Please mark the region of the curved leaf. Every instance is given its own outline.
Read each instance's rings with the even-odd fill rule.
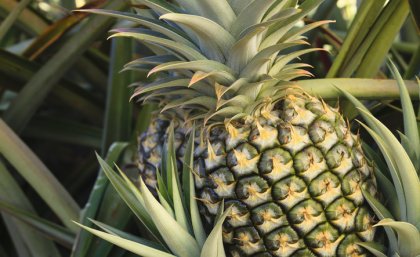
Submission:
[[[172,251],[179,256],[192,257],[197,257],[200,253],[200,249],[195,239],[174,220],[171,216],[159,203],[150,192],[149,190],[142,180],[140,182],[140,189],[144,199],[146,207],[156,226],[167,244]]]
[[[388,65],[394,77],[397,81],[398,86],[400,91],[401,102],[403,111],[404,123],[405,135],[409,139],[410,143],[414,146],[413,149],[415,152],[416,159],[412,161],[415,163],[419,160],[420,156],[420,142],[419,129],[417,125],[417,118],[412,104],[411,99],[403,79],[399,72],[397,68],[391,60]]]
[[[309,48],[311,49],[306,49],[293,52],[284,56],[278,58],[275,63],[270,70],[268,74],[271,76],[276,76],[284,67],[286,65],[291,61],[296,58],[297,58],[302,55],[312,52],[317,51],[321,51],[326,49],[320,48]]]
[[[76,202],[47,167],[45,165],[35,154],[12,130],[1,118],[0,120],[0,152],[16,169],[35,190],[67,227],[74,232],[77,228],[71,223],[70,219],[77,219],[79,216],[80,208]]]
[[[157,13],[162,14],[174,12],[178,12],[177,8],[168,2],[163,0],[132,0],[133,3],[142,4],[143,4],[157,12]]]
[[[200,60],[198,61],[194,61],[186,62],[178,61],[166,63],[159,65],[154,68],[149,72],[149,76],[154,73],[162,71],[173,70],[186,70],[208,72],[215,72],[213,76],[222,83],[231,84],[235,79],[235,75],[233,71],[227,66],[221,63],[215,61],[209,60]]]
[[[84,10],[75,10],[78,12],[84,12],[104,15],[120,19],[122,19],[134,22],[144,26],[148,27],[153,30],[161,33],[171,39],[177,42],[182,43],[191,47],[196,48],[194,44],[189,40],[188,35],[181,31],[162,22],[159,22],[154,19],[149,18],[141,16],[136,14],[111,10],[97,9],[86,9]]]
[[[371,114],[364,110],[360,110],[365,119],[370,121],[374,126],[389,147],[391,155],[396,157],[395,162],[398,168],[400,178],[404,189],[404,193],[407,205],[407,221],[420,227],[420,202],[417,198],[420,194],[420,181],[414,166],[409,157],[401,145],[392,133],[378,120]]]
[[[234,37],[238,38],[241,33],[248,28],[252,26],[261,22],[264,16],[270,7],[276,0],[257,0],[259,1],[254,1],[244,8],[238,16],[231,28],[231,32]]]
[[[398,233],[399,254],[403,256],[418,256],[420,253],[420,233],[418,229],[413,225],[409,223],[405,222],[401,222],[395,221],[391,219],[385,219],[374,225],[377,226],[391,227]]]
[[[129,251],[142,256],[147,257],[176,257],[176,256],[156,249],[142,244],[131,241],[115,235],[110,234],[94,229],[88,227],[80,224],[76,222],[73,222],[82,228],[99,237],[111,243]]]
[[[201,43],[203,44],[206,42],[214,42],[216,46],[212,45],[210,49],[205,50],[214,52],[214,56],[218,52],[222,52],[226,57],[232,45],[235,43],[235,40],[231,34],[218,24],[215,22],[206,18],[194,15],[171,13],[160,16],[160,19],[168,20],[177,23],[184,25],[194,31],[199,38]]]
[[[132,30],[120,30],[115,34],[111,35],[110,38],[115,37],[130,37],[144,41],[156,44],[172,50],[182,55],[186,58],[191,61],[196,60],[203,60],[208,59],[200,53],[200,52],[193,48],[184,44],[176,42],[175,41],[156,36],[151,35],[140,32],[135,32]]]
[[[365,248],[370,252],[376,256],[377,257],[387,257],[387,255],[383,253],[387,250],[381,245],[379,245],[373,242],[359,242],[357,244]]]
[[[231,211],[231,207],[227,209],[226,209],[219,219],[218,218],[217,222],[214,227],[207,239],[202,249],[201,257],[225,257],[225,251],[223,246],[222,227],[223,224],[226,218],[230,213]]]
[[[147,246],[154,248],[158,250],[165,251],[165,248],[164,248],[159,244],[155,242],[147,240],[125,232],[118,229],[110,226],[101,222],[95,220],[91,220],[92,223],[99,227],[106,232],[110,234],[124,238],[141,244]]]

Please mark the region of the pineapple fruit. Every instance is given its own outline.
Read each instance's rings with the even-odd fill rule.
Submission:
[[[291,85],[290,80],[311,74],[303,69],[310,65],[291,61],[306,53],[320,49],[294,49],[306,44],[302,34],[329,21],[322,21],[296,27],[307,14],[319,5],[323,0],[305,0],[298,6],[295,0],[174,0],[175,4],[160,0],[136,0],[135,3],[145,5],[151,9],[138,9],[139,14],[125,17],[149,28],[123,29],[115,30],[114,36],[132,37],[140,40],[154,52],[154,56],[144,57],[129,64],[126,68],[148,70],[157,77],[155,82],[138,86],[133,96],[141,102],[157,102],[167,121],[155,120],[147,132],[140,140],[140,166],[143,176],[150,187],[156,186],[155,171],[160,159],[160,152],[169,122],[173,122],[179,140],[177,154],[182,156],[183,140],[194,124],[199,130],[195,155],[196,186],[204,220],[213,225],[221,207],[232,207],[223,227],[223,236],[228,256],[370,256],[358,243],[375,240],[374,216],[361,191],[376,195],[376,184],[372,169],[361,148],[361,139],[351,133],[349,127],[337,109]]]

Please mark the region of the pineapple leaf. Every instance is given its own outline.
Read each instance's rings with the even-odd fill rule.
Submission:
[[[239,38],[242,38],[248,34],[248,33],[260,28],[266,28],[267,30],[271,27],[276,26],[281,23],[285,20],[295,15],[300,12],[300,10],[295,8],[288,8],[290,9],[283,10],[278,13],[271,19],[254,25],[249,27],[240,33]]]
[[[397,166],[397,171],[401,179],[403,187],[406,202],[407,206],[407,221],[420,227],[420,202],[416,199],[420,194],[420,181],[414,166],[409,157],[401,145],[392,133],[378,120],[374,116],[368,112],[363,110],[360,110],[362,114],[366,120],[370,120],[376,127],[379,135],[384,138],[384,141],[390,150],[391,156],[395,156],[395,162]]]
[[[91,222],[89,220],[90,217],[95,217],[101,214],[100,210],[105,207],[102,203],[104,198],[110,191],[114,194],[111,190],[109,186],[109,181],[106,176],[102,169],[100,169],[94,184],[93,189],[91,193],[79,220],[83,225],[90,226]],[[93,245],[93,235],[89,232],[82,230],[77,236],[73,246],[73,251],[72,256],[77,257],[86,256],[89,251],[92,250]],[[123,152],[128,148],[128,143],[122,142],[114,142],[109,148],[105,159],[108,164],[111,164],[117,161],[123,154]]]
[[[242,11],[244,9],[255,0],[226,0],[230,3],[229,4],[235,13],[235,14],[239,15]]]
[[[52,242],[43,237],[29,226],[7,214],[6,212],[0,211],[2,218],[11,237],[11,241],[17,251],[17,256],[22,257],[26,257],[31,255],[38,256],[46,256],[59,257],[58,251]],[[0,199],[6,200],[7,202],[24,210],[29,212],[36,213],[34,208],[25,194],[4,164],[0,160]]]
[[[309,48],[311,49],[306,49],[293,52],[280,57],[276,60],[274,65],[271,68],[268,74],[271,76],[275,76],[280,72],[281,72],[284,67],[291,61],[296,58],[300,57],[300,56],[311,52],[324,50],[326,49],[320,48]]]
[[[130,29],[118,30],[114,30],[115,34],[111,35],[110,38],[117,37],[130,37],[147,42],[161,46],[172,50],[182,55],[186,58],[191,61],[196,60],[203,60],[208,59],[199,52],[199,51],[192,47],[172,40],[160,37],[147,34],[143,31],[136,30]]]
[[[395,159],[391,154],[391,150],[378,134],[364,124],[360,123],[367,131],[372,137],[375,141],[379,147],[385,159],[390,171],[394,184],[395,189],[397,193],[401,219],[406,220],[407,218],[407,201],[406,197],[404,193],[404,188],[399,174],[397,165]]]
[[[386,250],[384,246],[373,242],[359,242],[357,244],[363,247],[373,254],[377,257],[387,257],[387,255],[383,253],[386,251]]]
[[[126,186],[130,189],[133,194],[137,199],[140,205],[143,207],[145,206],[143,197],[142,196],[137,188],[133,183],[121,169],[115,164],[116,167],[123,180],[125,181]]]
[[[363,141],[362,147],[365,153],[369,158],[371,160],[372,160],[379,170],[381,172],[388,178],[391,178],[387,167],[385,163],[383,162],[383,158],[381,158],[379,153],[374,150],[370,145],[364,142]]]
[[[378,170],[375,174],[376,178],[377,181],[379,186],[383,192],[387,192],[387,200],[389,201],[386,205],[390,208],[389,209],[395,218],[400,219],[400,210],[397,193],[394,186],[390,180],[384,175],[382,171],[377,169]]]
[[[165,252],[166,250],[161,245],[156,243],[157,242],[150,241],[146,239],[138,237],[120,230],[98,221],[92,220],[90,221],[99,227],[106,232],[113,235],[117,236],[142,244]]]
[[[206,123],[214,117],[219,115],[221,116],[225,116],[238,115],[243,113],[244,111],[242,107],[234,106],[229,106],[220,109],[217,111],[209,114],[205,119],[205,123]]]
[[[301,11],[298,13],[275,25],[276,26],[271,26],[265,38],[261,44],[260,49],[263,49],[271,45],[277,44],[291,28],[295,26],[296,22],[300,20],[308,14],[312,10],[322,3],[323,0],[306,0],[299,7]]]
[[[189,201],[191,193],[190,190],[190,173],[192,168],[194,164],[194,147],[195,141],[194,143],[195,131],[195,126],[193,126],[189,137],[186,146],[185,153],[183,159],[182,168],[182,172],[181,176],[182,180],[182,187],[183,197],[186,202],[186,209],[190,211],[190,201]]]
[[[182,99],[175,101],[172,102],[172,103],[165,105],[161,112],[163,112],[169,109],[175,108],[184,105],[192,105],[192,104],[196,105],[203,106],[210,110],[215,109],[216,105],[216,100],[212,97],[204,96],[200,96],[189,100]]]
[[[418,229],[412,224],[405,222],[398,222],[391,219],[384,219],[374,226],[380,226],[389,227],[395,230],[398,234],[399,254],[403,256],[416,256],[420,255],[420,244],[417,242],[420,242],[420,233]]]
[[[252,26],[261,22],[263,17],[270,7],[276,0],[260,0],[256,1],[254,0],[247,6],[242,10],[235,21],[232,25],[231,30],[232,35],[237,38],[241,35],[243,31]]]
[[[171,78],[167,78],[155,81],[144,86],[138,87],[136,89],[134,93],[131,98],[132,99],[146,93],[162,89],[177,87],[186,87],[187,84],[188,86],[189,80],[187,79],[181,79],[177,77],[169,77]]]
[[[133,212],[145,226],[151,234],[155,237],[158,242],[163,242],[156,227],[153,223],[153,221],[146,209],[144,204],[141,203],[144,201],[140,201],[132,191],[128,185],[127,187],[127,182],[122,178],[116,174],[108,164],[98,155],[97,156],[98,160],[101,167],[107,177],[117,192],[120,196],[126,203]]]
[[[416,149],[418,149],[418,146],[414,145],[406,135],[399,131],[396,132],[399,134],[401,140],[401,144],[406,151],[412,161],[415,166],[415,167],[417,171],[420,167],[418,167],[418,159],[416,153]]]
[[[52,89],[63,76],[68,71],[87,49],[91,47],[93,42],[108,29],[112,21],[109,17],[91,17],[79,28],[77,37],[70,37],[58,50],[30,79],[25,85],[3,116],[10,126],[18,132],[22,131],[49,94]],[[105,7],[119,10],[126,8],[126,1],[106,1]],[[70,219],[66,219],[63,223],[67,223]],[[48,193],[50,197],[55,194]],[[61,209],[67,209],[68,205]],[[74,226],[72,223],[68,225]]]
[[[154,73],[162,71],[175,70],[187,70],[209,72],[218,72],[213,76],[221,83],[225,83],[227,84],[235,82],[235,72],[227,66],[219,62],[210,60],[199,60],[197,61],[191,61],[187,62],[179,61],[171,62],[162,64],[157,66],[149,72],[149,76]]]
[[[167,187],[165,183],[159,170],[158,168],[156,171],[156,173],[158,186],[157,188],[159,196],[159,199],[162,200],[161,197],[165,198],[164,199],[164,202],[168,202],[167,203],[170,207],[173,206],[173,203]],[[172,211],[172,208],[171,209]]]
[[[52,173],[27,145],[22,141],[2,119],[0,119],[0,152],[16,169],[45,201],[66,226],[74,232],[77,228],[69,221],[73,219],[79,218],[80,208],[72,197],[60,183],[52,174]]]
[[[240,77],[253,77],[251,76],[266,74],[268,68],[261,64],[269,61],[273,61],[277,54],[279,52],[288,48],[295,46],[309,44],[302,40],[296,40],[295,42],[283,43],[274,45],[266,48],[262,50],[252,58],[242,71]]]
[[[259,45],[259,41],[258,37],[262,32],[266,30],[266,27],[257,27],[250,31],[248,33],[235,43],[235,44],[231,49],[228,56],[227,65],[232,68],[238,75],[247,64],[258,52]]]
[[[145,201],[145,204],[149,213],[165,241],[173,253],[179,256],[192,257],[199,256],[200,250],[198,245],[195,239],[178,223],[171,216],[159,203],[150,192],[142,180],[140,182],[140,189]]]
[[[288,42],[299,39],[301,35],[316,28],[324,25],[327,24],[335,22],[336,21],[328,20],[322,20],[324,21],[320,21],[314,22],[295,30],[292,30],[285,34],[285,36],[279,41],[281,41]]]
[[[231,98],[228,100],[222,100],[224,99],[219,100],[217,106],[217,110],[221,108],[226,105],[231,106],[245,106],[248,104],[246,103],[251,103],[255,98],[245,95],[238,95]]]
[[[157,55],[149,56],[137,59],[126,64],[124,67],[128,67],[132,65],[141,64],[149,64],[158,65],[164,63],[178,60],[175,56],[167,54],[168,55]]]
[[[172,21],[183,25],[193,30],[200,40],[201,45],[207,42],[211,41],[215,43],[215,45],[210,45],[211,49],[201,49],[205,52],[209,52],[214,54],[211,55],[216,57],[218,52],[222,52],[224,56],[227,56],[229,50],[234,44],[235,40],[231,34],[218,24],[213,21],[200,16],[183,14],[170,13],[170,14],[161,15],[160,19]],[[220,61],[224,61],[221,58]]]
[[[232,207],[228,208],[228,210],[227,208],[218,220],[203,246],[202,251],[200,256],[203,257],[225,257],[225,253],[223,245],[222,230],[222,225],[226,218],[231,212]]]
[[[189,198],[190,208],[190,212],[192,224],[193,229],[196,240],[200,247],[203,247],[204,244],[206,239],[206,234],[202,223],[201,216],[199,212],[196,196],[195,191],[194,175],[192,171],[190,171],[189,173],[188,171],[189,177],[189,184],[190,188],[189,190],[190,194]]]
[[[4,37],[12,26],[13,26],[16,20],[19,16],[31,2],[30,0],[23,0],[25,1],[20,1],[16,6],[7,16],[1,24],[0,27],[0,40],[3,40]]]
[[[417,125],[417,118],[412,104],[411,99],[406,86],[403,79],[394,63],[390,60],[388,64],[389,68],[392,73],[394,78],[396,78],[400,93],[401,102],[403,111],[404,123],[405,135],[409,141],[412,146],[409,150],[414,152],[414,157],[411,158],[413,163],[417,164],[420,157],[420,144],[419,129]]]
[[[173,5],[166,1],[162,0],[131,0],[134,2],[132,3],[143,4],[150,8],[156,12],[160,14],[162,14],[174,12],[178,12],[179,10]]]
[[[375,21],[380,14],[381,13],[377,11],[382,9],[386,0],[379,0],[375,1],[362,1],[359,9],[353,21],[341,48],[332,66],[327,75],[328,78],[334,78],[332,77],[342,76],[341,71],[347,62],[348,64],[348,59],[352,57],[362,41],[373,25]]]
[[[179,4],[186,7],[192,14],[196,14],[205,17],[223,25],[226,28],[230,28],[232,24],[236,18],[236,16],[234,12],[229,4],[226,0],[209,0],[193,1],[193,3],[188,0],[176,0]]]
[[[176,257],[176,256],[139,243],[129,240],[123,238],[118,236],[107,233],[94,229],[93,229],[78,223],[76,221],[75,224],[95,235],[109,242],[129,251],[142,256],[147,257]]]
[[[181,189],[177,170],[175,168],[171,168],[172,174],[172,187],[173,193],[172,193],[174,204],[174,208],[175,216],[177,221],[185,230],[190,232],[191,234],[191,229],[189,225],[189,218],[184,205],[185,200],[183,199],[183,195],[181,195]],[[176,160],[175,161],[176,156],[172,156],[173,160],[170,165],[177,165]]]
[[[13,206],[6,202],[0,200],[0,210],[5,213],[8,213],[13,216],[27,224],[34,229],[39,232],[63,246],[71,250],[74,240],[75,236],[71,231],[66,228],[60,226],[47,220],[40,218],[33,214],[29,212]]]
[[[171,204],[168,203],[165,198],[162,194],[158,188],[157,192],[159,199],[159,201],[161,204],[165,209],[172,217],[172,218],[176,218],[175,214],[172,208]]]
[[[266,21],[272,19],[273,17],[277,17],[278,14],[286,9],[296,9],[297,1],[298,0],[277,0],[276,3],[271,6],[263,19],[263,21]]]
[[[388,3],[384,8],[380,16],[376,21],[372,29],[367,37],[363,39],[364,42],[360,48],[362,49],[361,54],[352,59],[356,69],[355,73],[355,77],[374,77],[378,72],[394,42],[409,13],[409,6],[408,1],[388,1]],[[351,69],[348,74],[352,74]]]
[[[382,220],[382,219],[393,218],[391,213],[387,210],[385,206],[368,192],[362,188],[362,192],[367,201],[378,217]],[[386,227],[384,228],[388,238],[390,246],[389,246],[392,251],[396,251],[398,248],[396,235],[392,229]]]
[[[159,32],[171,39],[177,42],[182,43],[191,47],[195,48],[195,46],[190,40],[188,36],[183,32],[162,22],[135,14],[130,13],[111,10],[95,9],[88,9],[84,10],[75,10],[78,12],[84,12],[104,15],[112,17],[126,20],[134,22],[140,25],[148,27],[154,31]]]

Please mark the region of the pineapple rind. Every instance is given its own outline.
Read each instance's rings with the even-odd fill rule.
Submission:
[[[234,211],[227,218],[224,230],[225,242],[232,256],[257,256],[264,253],[268,256],[309,256],[309,252],[315,256],[371,256],[356,244],[357,242],[374,240],[375,231],[373,214],[363,197],[360,189],[368,188],[375,193],[376,187],[371,168],[359,148],[360,143],[355,135],[351,134],[339,111],[327,106],[315,98],[302,94],[296,94],[292,98],[288,97],[279,102],[276,109],[279,113],[279,119],[274,123],[267,121],[262,122],[267,129],[280,131],[286,127],[297,126],[304,130],[311,129],[320,130],[305,134],[310,135],[303,148],[296,152],[295,148],[290,146],[290,142],[294,142],[293,136],[302,137],[297,133],[278,133],[278,144],[269,148],[261,148],[254,142],[261,130],[261,122],[249,122],[241,127],[250,130],[248,141],[241,141],[229,151],[219,151],[219,155],[224,155],[227,161],[211,168],[206,167],[208,155],[197,156],[196,165],[205,182],[198,186],[202,194],[202,210],[207,220],[212,221],[222,200],[226,202],[226,206],[235,205]],[[230,143],[229,139],[232,129],[223,130],[219,128],[209,136],[209,143],[215,142],[220,149],[222,141]],[[315,116],[306,113],[302,120],[294,110],[308,107],[318,106]],[[327,114],[329,126],[317,126],[319,120],[325,122]],[[334,144],[324,144],[322,140],[329,140],[334,137]],[[230,192],[226,194],[217,193],[228,186]],[[242,168],[239,173],[238,164],[242,162]],[[254,165],[253,160],[258,157],[258,162]],[[311,117],[310,123],[306,117]],[[349,134],[353,140],[348,140]],[[236,152],[246,153],[241,155]]]

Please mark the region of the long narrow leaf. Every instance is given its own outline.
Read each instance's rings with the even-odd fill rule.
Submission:
[[[389,145],[390,152],[392,156],[398,156],[395,159],[399,172],[402,184],[404,187],[404,191],[406,202],[409,208],[407,208],[407,221],[420,227],[420,201],[418,201],[417,196],[420,195],[420,181],[414,166],[406,152],[392,133],[379,121],[372,115],[361,109],[361,112],[365,119],[376,125],[379,131],[377,132],[383,137],[387,145]]]
[[[15,21],[21,13],[31,1],[32,0],[23,0],[19,2],[19,3],[15,8],[0,25],[0,40],[2,39],[13,25]]]
[[[98,221],[92,220],[91,219],[92,223],[93,223],[102,229],[106,232],[129,240],[157,249],[157,250],[166,251],[166,249],[161,246],[161,245],[149,240],[135,236],[108,225]]]
[[[187,35],[181,31],[175,29],[162,22],[158,22],[155,20],[144,17],[139,15],[111,10],[93,9],[87,9],[85,10],[78,10],[76,11],[105,15],[117,18],[128,20],[150,28],[153,30],[161,33],[178,42],[183,43],[192,47],[197,47],[189,40]]]
[[[391,60],[389,66],[394,78],[396,78],[399,88],[401,96],[401,102],[403,111],[404,123],[405,137],[406,135],[410,142],[414,146],[413,148],[415,152],[416,159],[411,161],[416,164],[420,157],[420,144],[419,129],[417,125],[416,115],[414,109],[410,96],[403,80],[397,68]]]
[[[340,76],[340,69],[342,69],[347,59],[351,58],[358,47],[366,35],[380,13],[379,11],[383,6],[386,1],[384,0],[379,0],[377,1],[363,1],[357,12],[356,16],[353,21],[342,46],[327,75],[328,79],[329,78]]]
[[[401,28],[409,12],[408,2],[406,0],[390,1],[389,2],[380,18],[379,22],[377,22],[378,26],[374,25],[377,32],[378,32],[362,59],[360,59],[360,64],[357,69],[355,75],[357,77],[373,77],[378,71],[390,49],[394,40]],[[357,60],[356,56],[353,60]]]
[[[105,123],[102,147],[103,153],[114,141],[127,141],[130,139],[132,131],[132,116],[133,108],[131,103],[126,99],[130,99],[131,91],[127,86],[133,82],[133,75],[131,71],[119,73],[125,63],[131,61],[133,54],[133,42],[131,39],[121,38],[114,38],[111,43],[110,72],[108,83]]]
[[[0,210],[6,212],[32,227],[32,228],[41,233],[46,237],[52,240],[69,249],[71,249],[74,242],[75,236],[71,231],[47,220],[38,217],[30,212],[19,209],[5,202],[0,200]]]
[[[142,180],[140,188],[145,201],[145,204],[149,213],[160,232],[165,241],[173,252],[179,256],[192,257],[197,257],[200,253],[200,249],[195,239],[170,216],[166,211],[157,201],[150,192]]]
[[[113,185],[116,190],[121,197],[127,204],[134,213],[139,219],[146,227],[155,237],[160,242],[156,227],[153,222],[145,207],[146,206],[141,205],[135,196],[127,186],[125,181],[113,171],[111,167],[102,159],[98,155],[97,157],[99,162],[105,174]]]
[[[16,169],[36,191],[49,206],[57,215],[65,225],[73,231],[77,228],[71,223],[71,221],[79,218],[80,208],[72,197],[54,176],[52,173],[41,161],[17,135],[8,127],[4,121],[0,119],[0,148],[0,152]]]
[[[83,24],[79,32],[79,36],[69,38],[56,54],[50,58],[48,62],[33,76],[18,95],[16,99],[6,112],[3,117],[16,132],[21,132],[56,83],[74,63],[91,45],[94,40],[107,31],[112,22],[112,18],[100,16],[96,16],[91,18]],[[108,1],[106,8],[120,10],[126,7],[126,2],[118,0]]]
[[[33,255],[33,257],[38,256],[51,256],[58,257],[60,256],[57,250],[51,241],[45,238],[39,233],[35,231],[28,225],[23,222],[18,220],[11,215],[2,212],[2,216],[5,222],[6,227],[10,233],[11,239],[19,257],[24,257]],[[20,187],[0,160],[0,199],[27,211],[35,213],[35,209],[31,204]]]
[[[226,218],[231,212],[231,208],[226,209],[224,212],[218,220],[210,234],[207,239],[204,245],[200,256],[203,257],[225,257],[225,251],[223,246],[222,227],[223,224]]]
[[[192,226],[194,233],[194,235],[196,239],[199,246],[202,247],[204,246],[206,238],[206,235],[199,211],[195,192],[195,184],[194,175],[192,171],[193,170],[188,170],[189,178],[189,190],[188,190],[190,194],[189,199],[189,204]]]
[[[391,213],[387,210],[385,206],[384,207],[380,201],[379,201],[368,192],[366,190],[362,190],[363,194],[371,208],[372,208],[377,216],[382,220],[382,219],[393,218]],[[388,238],[389,244],[390,249],[392,249],[392,251],[396,251],[398,248],[397,241],[397,237],[393,230],[389,228],[385,227],[385,231]]]
[[[39,35],[48,28],[48,23],[38,14],[29,8],[25,8],[21,13],[16,21],[14,25],[20,25],[20,27],[30,35]],[[0,3],[0,11],[9,14],[19,6],[19,2],[12,0],[2,0]]]
[[[370,252],[376,256],[377,257],[387,257],[387,255],[385,253],[384,255],[385,249],[383,246],[370,242],[361,242],[357,244],[365,248]]]
[[[420,255],[420,245],[417,243],[420,242],[420,233],[418,229],[413,225],[409,223],[405,222],[401,222],[395,221],[391,219],[384,219],[374,226],[379,226],[390,227],[396,231],[398,235],[399,251],[400,255],[405,256],[416,256]]]
[[[77,224],[84,229],[97,236],[120,247],[132,252],[141,256],[148,257],[175,257],[177,256],[158,250],[157,250],[151,247],[141,244],[110,234],[84,226],[80,224],[76,223]]]
[[[97,177],[90,195],[81,217],[80,216],[79,222],[85,225],[91,224],[88,218],[94,218],[96,216],[105,193],[109,182],[106,176],[101,169],[98,173]],[[83,230],[81,230],[74,245],[72,256],[75,257],[82,257],[86,255],[89,249],[90,244],[92,240],[92,235]],[[108,151],[106,158],[107,163],[111,164],[117,161],[124,150],[126,149],[127,145],[126,143],[114,143]]]

